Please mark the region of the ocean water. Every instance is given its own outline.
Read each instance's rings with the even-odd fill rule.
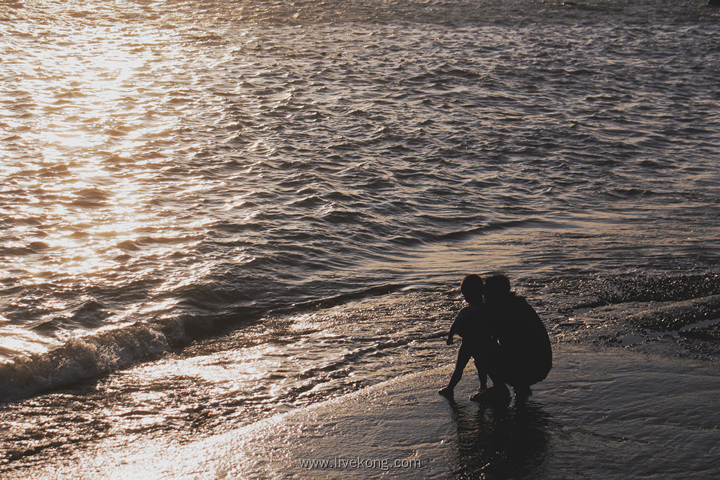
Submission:
[[[442,342],[461,300],[457,286],[464,274],[503,271],[543,316],[554,342],[598,344],[716,363],[720,350],[720,45],[720,10],[700,0],[538,2],[529,0],[156,1],[25,0],[0,3],[0,402],[0,471],[18,470],[110,438],[122,444],[135,436],[172,435],[190,440],[452,360],[455,351]]]

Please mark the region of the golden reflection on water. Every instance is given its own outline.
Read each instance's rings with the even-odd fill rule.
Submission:
[[[0,213],[5,221],[0,236],[0,270],[8,287],[25,289],[11,307],[25,327],[13,331],[13,321],[0,319],[0,359],[19,353],[41,353],[61,340],[63,328],[71,328],[80,305],[96,300],[85,289],[124,289],[125,285],[140,284],[136,304],[130,300],[101,323],[109,328],[170,307],[178,300],[152,299],[148,296],[198,282],[211,270],[202,261],[190,274],[178,275],[171,265],[194,253],[211,218],[196,214],[191,221],[179,220],[193,204],[185,200],[209,188],[201,176],[178,173],[192,150],[194,138],[178,136],[194,113],[191,95],[181,96],[184,103],[173,100],[174,90],[193,80],[192,58],[178,32],[156,28],[152,24],[106,21],[102,15],[119,15],[136,7],[125,3],[97,6],[87,11],[88,18],[68,14],[73,5],[44,3],[40,17],[47,18],[47,9],[57,8],[57,20],[52,23],[36,23],[31,19],[39,5],[28,4],[21,14],[29,17],[0,25],[0,58],[8,59],[0,76]],[[61,328],[48,337],[26,329],[33,325],[54,324],[58,318]],[[83,326],[87,333],[98,326],[91,323]],[[104,296],[96,299],[109,309]]]
[[[156,51],[161,48],[168,54],[164,37],[143,32],[124,32],[104,26],[86,26],[81,28],[60,29],[48,43],[47,48],[36,48],[31,53],[32,58],[24,65],[23,89],[32,95],[34,108],[24,121],[34,123],[34,128],[22,134],[23,139],[34,148],[36,154],[33,159],[35,170],[25,172],[34,179],[23,179],[27,184],[36,182],[37,195],[21,207],[23,216],[44,219],[40,241],[48,247],[41,252],[47,261],[27,267],[37,276],[97,276],[117,267],[116,257],[138,251],[135,243],[142,236],[165,227],[149,206],[154,194],[146,181],[155,175],[135,162],[149,141],[174,127],[179,119],[166,115],[148,121],[146,117],[161,100],[161,93],[147,94],[156,80],[143,74],[152,68]],[[110,159],[120,156],[126,159],[125,169],[114,165]],[[23,170],[19,164],[14,173]],[[158,256],[168,252],[154,251]]]

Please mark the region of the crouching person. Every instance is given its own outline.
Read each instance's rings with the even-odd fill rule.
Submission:
[[[509,397],[509,391],[506,385],[512,386],[517,399],[523,399],[532,394],[531,386],[545,379],[552,367],[552,350],[548,334],[539,316],[524,298],[511,291],[509,279],[505,276],[497,274],[485,279],[484,290],[486,313],[493,335],[497,340],[499,347],[491,369],[500,382],[494,382],[493,388],[473,397],[474,401],[495,400]]]

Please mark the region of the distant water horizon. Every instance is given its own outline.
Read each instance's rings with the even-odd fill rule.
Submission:
[[[180,433],[189,436],[234,426],[447,361],[453,356],[441,340],[461,302],[457,286],[464,274],[503,271],[542,315],[555,342],[597,343],[715,362],[720,348],[720,255],[718,217],[720,170],[719,10],[702,1],[396,1],[367,0],[303,2],[229,0],[96,2],[35,0],[0,4],[0,239],[0,422],[7,451],[0,469],[31,464],[58,450],[57,437],[72,437],[80,447],[108,435]],[[39,436],[38,415],[57,433]],[[67,410],[80,411],[69,424]]]

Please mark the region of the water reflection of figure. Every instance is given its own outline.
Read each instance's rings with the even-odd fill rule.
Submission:
[[[549,416],[538,403],[526,399],[522,399],[507,407],[489,408],[482,405],[478,411],[473,407],[452,402],[453,418],[457,427],[457,466],[454,472],[454,478],[466,480],[479,479],[488,480],[526,477],[538,472],[545,460],[550,439],[549,425]]]

